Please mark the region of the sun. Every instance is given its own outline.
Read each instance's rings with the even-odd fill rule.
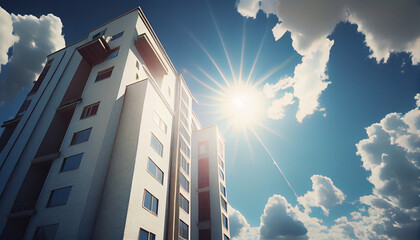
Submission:
[[[222,118],[225,118],[231,126],[235,129],[242,129],[246,128],[251,127],[255,124],[255,122],[259,121],[264,114],[263,107],[264,109],[263,99],[264,99],[260,90],[255,86],[245,83],[241,81],[230,85],[224,92],[224,98],[220,101],[221,108],[221,112]]]

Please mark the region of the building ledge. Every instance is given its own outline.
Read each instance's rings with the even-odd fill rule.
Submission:
[[[57,111],[63,111],[71,109],[75,107],[76,105],[82,101],[82,98],[77,98],[79,99],[75,99],[67,102],[61,105],[57,108]]]
[[[2,127],[6,127],[11,125],[16,124],[21,120],[22,116],[23,115],[19,115],[12,119],[4,122],[1,126]]]
[[[107,58],[110,52],[110,48],[108,44],[104,38],[100,36],[100,38],[95,39],[77,48],[77,50],[86,61],[92,66],[97,64],[101,62]]]
[[[60,152],[58,152],[50,154],[37,157],[32,160],[32,164],[43,163],[41,162],[51,161],[59,157],[60,156]]]

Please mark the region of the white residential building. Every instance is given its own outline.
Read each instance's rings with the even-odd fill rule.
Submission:
[[[135,239],[146,240],[163,239],[224,240],[229,239],[226,188],[224,177],[224,140],[215,126],[203,130],[192,110],[193,97],[181,75],[177,72],[141,9],[137,8],[91,31],[88,37],[49,55],[45,67],[15,118],[3,123],[4,130],[0,140],[0,239]],[[207,172],[200,172],[202,161],[208,163]],[[203,175],[208,177],[207,187],[202,186]],[[204,141],[207,153],[200,152]]]

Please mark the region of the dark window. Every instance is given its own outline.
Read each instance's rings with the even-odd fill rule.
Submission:
[[[224,214],[223,217],[223,226],[227,229],[229,229],[228,224],[228,219]]]
[[[63,163],[61,168],[61,172],[67,171],[75,169],[78,169],[80,165],[83,155],[83,153],[80,153],[75,155],[67,157],[63,160]]]
[[[92,128],[90,128],[74,133],[72,140],[70,145],[73,145],[78,144],[83,142],[88,141]]]
[[[80,119],[82,119],[92,116],[96,115],[98,110],[99,104],[99,102],[92,104],[85,107],[84,108],[81,115]]]
[[[136,68],[139,69],[139,63],[140,62],[136,61]]]
[[[151,145],[154,150],[161,156],[163,156],[163,146],[159,140],[158,140],[154,134],[151,134]]]
[[[189,174],[189,164],[188,162],[182,154],[181,155],[181,166],[184,171],[188,176]]]
[[[213,239],[211,237],[211,229],[199,229],[199,240],[209,240]]]
[[[180,207],[187,213],[189,213],[189,202],[185,197],[180,194]]]
[[[157,215],[158,213],[158,199],[155,197],[150,193],[146,190],[145,191],[144,200],[143,205],[144,207]]]
[[[119,32],[121,33],[118,33],[112,36],[111,41],[115,40],[121,37],[122,37],[124,32]]]
[[[103,36],[106,30],[105,28],[104,30],[103,30],[99,32],[94,35],[93,35],[92,39],[94,40]]]
[[[188,240],[189,238],[189,226],[181,220],[180,219],[179,226],[179,238],[182,239]]]
[[[223,170],[219,168],[219,174],[221,179],[224,180],[224,175]]]
[[[221,199],[221,204],[224,210],[227,211],[227,203],[223,198],[222,196]]]
[[[199,189],[209,187],[209,161],[207,157],[206,159],[202,159],[198,160],[198,187]]]
[[[110,77],[111,77],[112,73],[114,67],[109,67],[111,68],[108,68],[99,72],[98,73],[96,78],[95,81],[96,82],[106,79]]]
[[[53,190],[50,195],[49,201],[48,202],[47,207],[53,207],[57,206],[64,205],[66,204],[70,194],[72,187],[72,186],[62,188]]]
[[[182,175],[184,174],[180,174],[180,183],[182,187],[185,191],[189,192],[189,181]]]
[[[224,236],[224,240],[229,240],[229,236],[228,238],[225,234]]]
[[[148,166],[148,172],[153,176],[162,184],[163,184],[164,175],[162,170],[159,168],[157,166],[149,157]]]
[[[220,189],[224,197],[226,197],[226,189],[222,184],[221,182],[220,185]]]
[[[142,240],[155,240],[156,237],[155,234],[154,234],[143,229],[140,229],[139,238],[137,239]]]
[[[52,225],[47,225],[41,226],[36,229],[35,236],[34,234],[33,240],[54,240],[58,228],[58,224],[50,224]]]
[[[110,50],[112,51],[111,52],[105,60],[105,61],[108,60],[109,60],[116,57],[117,56],[118,56],[119,51],[119,47],[115,49]]]

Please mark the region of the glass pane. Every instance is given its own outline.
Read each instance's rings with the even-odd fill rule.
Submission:
[[[142,229],[141,228],[139,236],[139,240],[148,240],[148,237],[149,233]]]
[[[83,142],[88,141],[92,128],[91,128],[75,133],[74,133],[71,145],[78,144]]]
[[[153,197],[152,200],[152,211],[157,214],[158,214],[158,199],[157,199]]]
[[[118,33],[112,36],[111,42],[112,41],[121,37],[121,35],[122,37],[124,32],[119,32],[121,33]]]
[[[82,153],[68,157],[64,159],[61,171],[63,172],[66,171],[79,168],[81,162],[82,156],[83,158],[83,153]]]
[[[119,48],[117,49],[112,52],[111,53],[106,59],[107,60],[109,60],[116,57],[117,56],[119,52]]]
[[[33,240],[54,240],[56,233],[56,232],[58,228],[58,224],[53,224],[51,225],[41,226],[37,228],[37,229],[33,238]]]
[[[145,194],[144,203],[144,207],[150,210],[152,210],[152,195],[148,192],[146,190]]]
[[[156,236],[155,238],[155,234],[151,233],[150,232],[150,236],[149,240],[155,240]]]
[[[63,188],[59,189],[57,189],[52,191],[50,197],[47,207],[52,207],[66,204],[72,188],[71,186]]]

